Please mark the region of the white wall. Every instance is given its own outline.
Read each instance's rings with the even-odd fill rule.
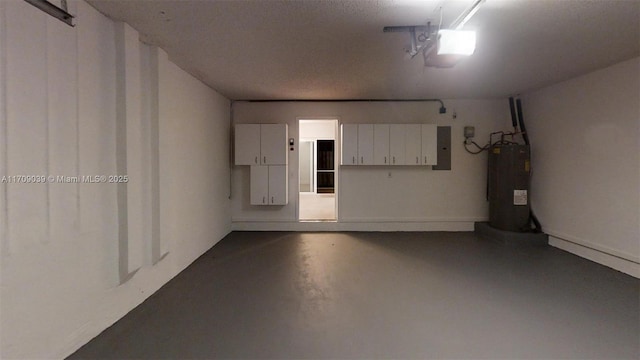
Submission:
[[[187,265],[231,231],[230,197],[230,120],[229,101],[213,91],[166,59],[166,55],[160,54],[160,146],[161,236],[170,242],[172,256],[181,269]]]
[[[290,136],[295,138],[298,144],[298,126],[297,119],[336,118],[342,123],[434,123],[444,126],[452,126],[452,171],[434,171],[426,167],[340,167],[338,190],[338,224],[297,224],[298,162],[298,151],[289,152],[289,205],[279,207],[249,206],[249,167],[234,166],[233,173],[232,214],[235,229],[382,230],[472,230],[474,221],[488,220],[488,206],[485,199],[486,179],[486,154],[475,156],[466,153],[462,146],[464,125],[476,126],[476,134],[478,142],[487,142],[490,131],[505,130],[505,124],[509,124],[509,109],[507,100],[444,100],[449,112],[443,116],[438,113],[439,103],[406,103],[402,102],[370,103],[311,103],[307,102],[275,103],[256,103],[238,102],[234,104],[234,123],[288,123]],[[455,111],[457,118],[451,119]]]
[[[229,101],[170,63],[163,51],[149,49],[138,42],[135,30],[107,19],[84,2],[70,2],[71,12],[77,14],[77,26],[73,29],[22,1],[0,1],[0,176],[31,175],[113,175],[124,169],[130,177],[123,206],[116,183],[92,183],[0,184],[0,250],[0,358],[59,358],[68,355],[135,307],[230,231],[229,199]],[[167,255],[161,259],[151,254],[153,248],[162,248]],[[129,278],[120,272],[122,263],[128,266]],[[154,73],[143,62],[156,64]],[[123,168],[117,158],[124,155],[126,162]],[[151,191],[154,182],[159,183],[159,189]]]
[[[335,120],[331,119],[325,120],[303,120],[303,122],[298,124],[300,128],[299,134],[300,138],[317,140],[318,139],[335,139],[336,135]]]
[[[523,97],[523,106],[533,148],[532,153],[533,178],[532,183],[532,204],[545,232],[551,235],[550,243],[640,278],[640,57],[601,70],[530,93]]]

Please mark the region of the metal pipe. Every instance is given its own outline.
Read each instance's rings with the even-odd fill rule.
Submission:
[[[440,103],[439,114],[446,114],[446,108],[443,101],[441,99],[433,98],[429,99],[332,99],[274,99],[273,100],[261,99],[233,100],[233,102],[298,102],[436,102]]]
[[[450,28],[457,30],[460,30],[471,18],[478,10],[482,2],[486,0],[477,0],[468,8],[455,20],[451,23]]]
[[[530,145],[529,138],[526,129],[523,117],[522,110],[521,100],[520,99],[516,99],[516,106],[520,130],[522,133],[523,139],[526,145]]]
[[[518,127],[516,112],[515,106],[515,102],[513,97],[509,97],[510,112],[511,114],[512,125],[514,129]]]

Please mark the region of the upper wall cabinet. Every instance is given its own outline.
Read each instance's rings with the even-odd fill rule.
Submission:
[[[341,127],[341,136],[342,152],[341,165],[373,165],[374,149],[374,128],[373,124],[343,124]]]
[[[437,125],[433,124],[421,124],[421,155],[422,165],[437,165],[437,152],[438,148],[437,143]]]
[[[393,165],[405,165],[405,125],[401,124],[390,124],[390,144],[389,148],[390,164]]]
[[[237,124],[235,127],[235,165],[286,165],[288,160],[287,151],[287,147],[288,129],[287,124]]]
[[[354,124],[342,124],[341,127],[341,165],[357,165],[358,149],[358,125]]]
[[[390,149],[389,150],[390,142],[390,125],[386,124],[374,124],[374,165],[389,165],[390,163],[389,159]]]
[[[405,127],[405,165],[410,165],[414,166],[419,165],[423,165],[421,159],[421,146],[422,142],[421,135],[421,124],[406,124]]]
[[[358,124],[358,165],[373,165],[374,145],[374,128],[373,124]]]
[[[437,125],[432,124],[341,124],[342,165],[403,165],[413,166],[437,164]]]

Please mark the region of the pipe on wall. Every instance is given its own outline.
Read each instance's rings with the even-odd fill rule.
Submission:
[[[282,99],[266,100],[258,99],[238,100],[234,100],[231,102],[328,102],[326,103],[335,102],[436,102],[440,103],[439,114],[446,114],[446,108],[443,101],[441,99],[433,98],[428,99],[332,99],[306,99],[308,100],[300,99]]]

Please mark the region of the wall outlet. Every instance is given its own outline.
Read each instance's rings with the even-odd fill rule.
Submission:
[[[475,127],[471,126],[465,126],[464,129],[464,135],[465,139],[472,138],[475,136]]]

